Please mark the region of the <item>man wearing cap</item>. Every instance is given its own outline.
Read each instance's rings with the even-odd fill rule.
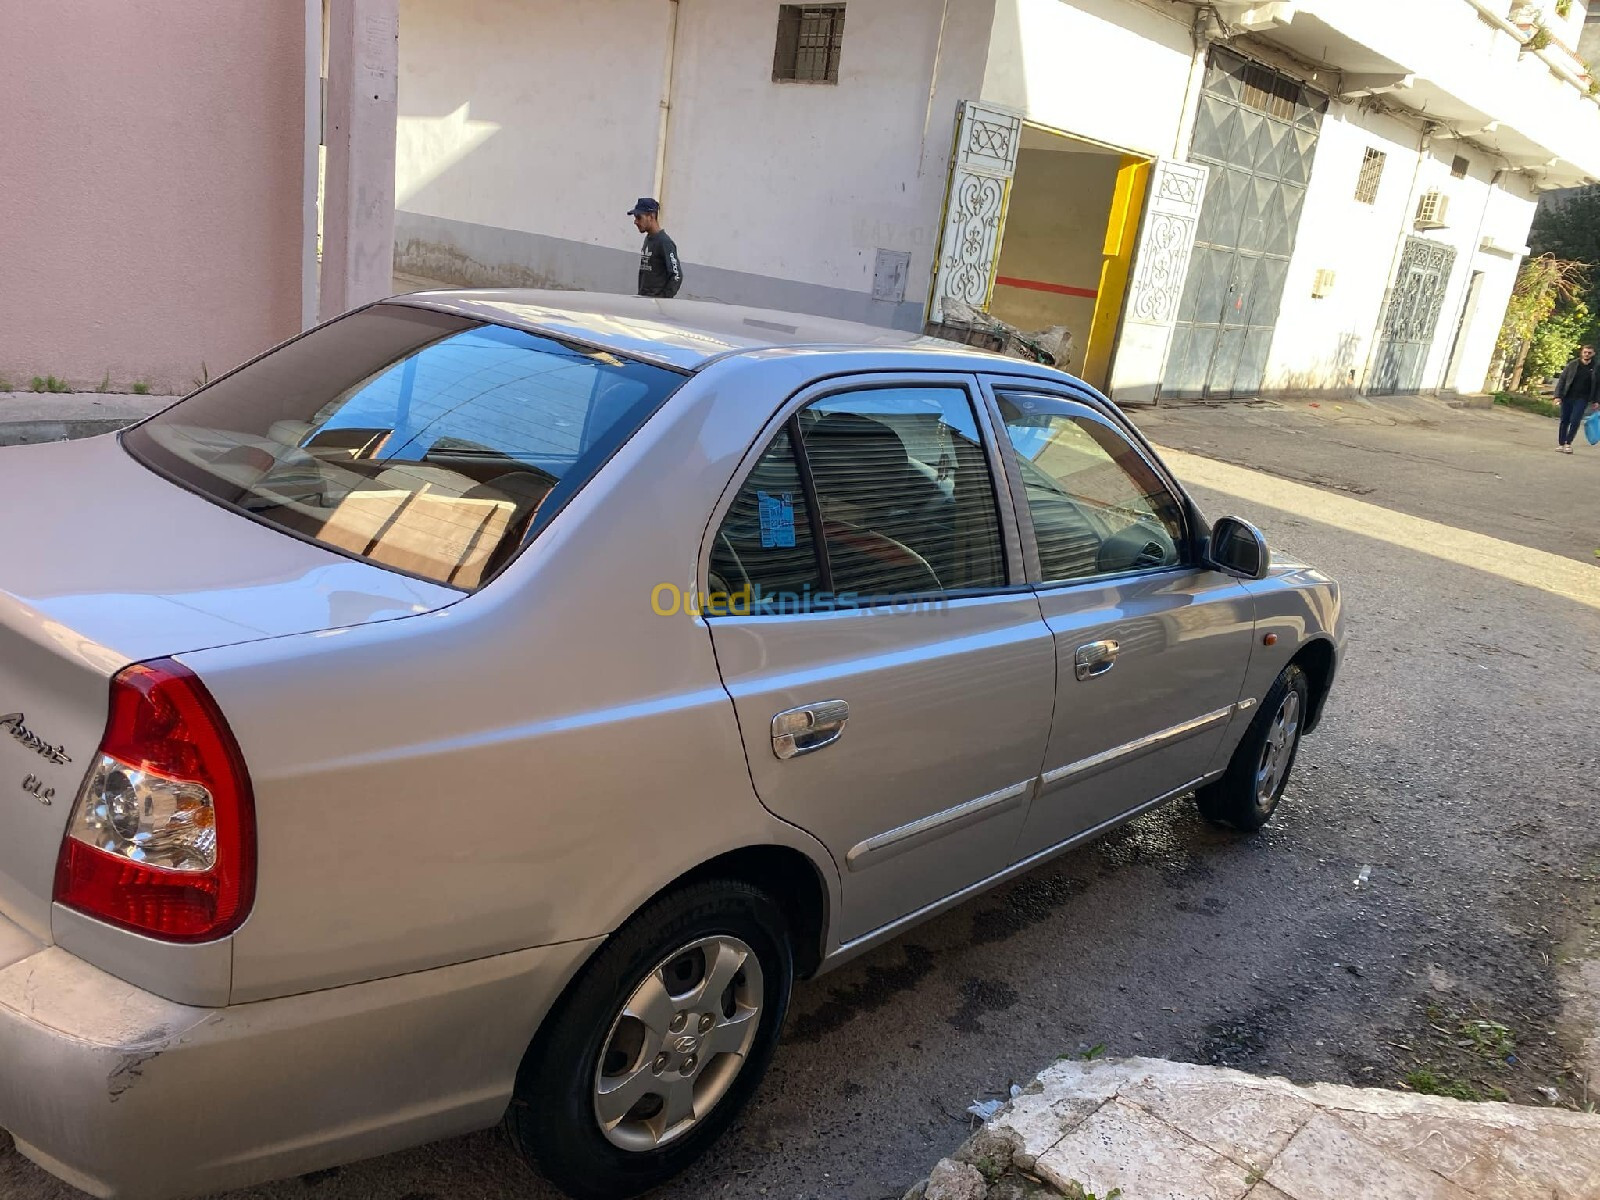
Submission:
[[[653,198],[641,197],[627,215],[634,218],[636,229],[645,234],[638,279],[638,295],[650,297],[671,297],[677,295],[682,283],[682,272],[675,243],[660,227],[660,203]]]

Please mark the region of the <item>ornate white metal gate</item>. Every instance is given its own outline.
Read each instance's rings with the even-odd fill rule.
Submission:
[[[1206,189],[1208,169],[1205,165],[1158,159],[1153,168],[1145,214],[1135,255],[1123,324],[1109,386],[1111,395],[1120,402],[1147,403],[1155,401],[1174,328],[1195,239],[1196,227]]]
[[[968,101],[961,104],[928,320],[943,320],[945,300],[955,298],[978,310],[988,307],[999,257],[1000,240],[1021,140],[1022,116],[1008,109]]]
[[[1456,253],[1453,247],[1418,236],[1407,240],[1385,315],[1370,390],[1376,394],[1416,393],[1421,388],[1424,370],[1436,333]]]

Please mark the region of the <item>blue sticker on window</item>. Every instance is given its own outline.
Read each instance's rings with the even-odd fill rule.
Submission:
[[[791,493],[773,494],[758,490],[761,542],[763,548],[792,548],[796,546],[794,506]]]

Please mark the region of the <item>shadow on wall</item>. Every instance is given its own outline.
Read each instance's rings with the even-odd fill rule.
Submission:
[[[501,123],[471,118],[471,101],[464,101],[453,111],[442,116],[400,114],[397,118],[397,153],[396,208],[408,208],[425,190],[501,130]]]

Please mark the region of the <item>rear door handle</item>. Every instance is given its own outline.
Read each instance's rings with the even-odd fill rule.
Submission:
[[[827,700],[783,711],[773,717],[771,725],[771,738],[774,755],[782,761],[822,749],[841,738],[849,713],[848,703],[842,700]]]
[[[1106,639],[1085,644],[1077,648],[1074,661],[1076,678],[1081,681],[1098,677],[1108,672],[1115,666],[1120,650],[1120,644],[1114,640]]]

